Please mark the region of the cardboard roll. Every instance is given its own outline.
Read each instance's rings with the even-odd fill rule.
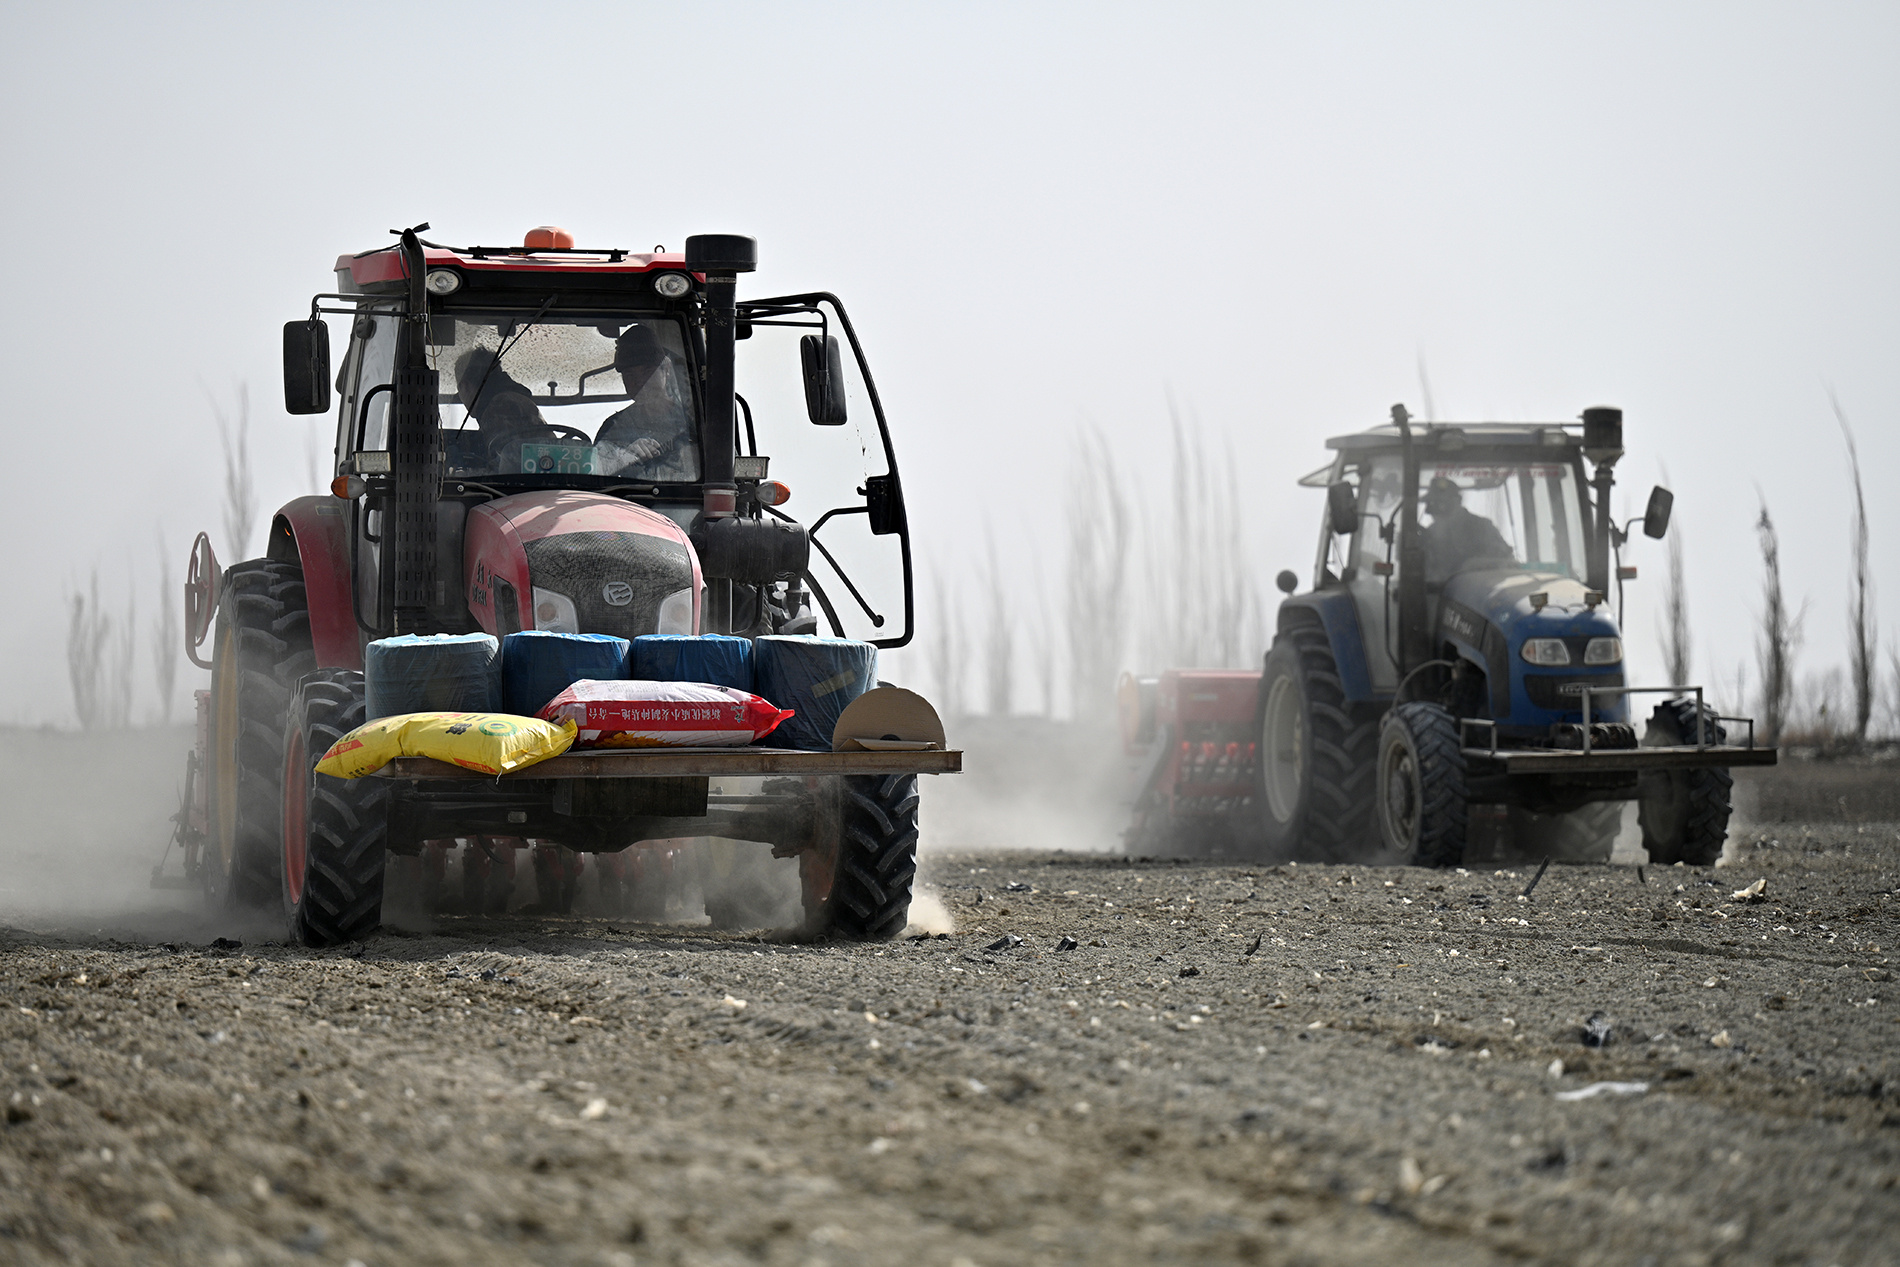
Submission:
[[[832,751],[921,751],[944,750],[946,743],[944,727],[934,707],[920,695],[896,686],[884,685],[861,694],[845,708],[833,730]]]

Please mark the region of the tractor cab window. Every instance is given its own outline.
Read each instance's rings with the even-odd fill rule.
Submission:
[[[1440,584],[1456,573],[1481,567],[1516,567],[1580,578],[1585,570],[1585,533],[1577,466],[1561,459],[1525,460],[1501,454],[1494,458],[1479,455],[1452,461],[1428,459],[1420,463],[1418,496],[1428,584]],[[1373,571],[1373,565],[1399,559],[1381,536],[1382,523],[1396,523],[1402,491],[1402,465],[1398,453],[1370,457],[1359,469],[1363,518],[1353,540],[1352,562],[1362,575]]]
[[[1479,567],[1517,566],[1536,571],[1582,576],[1585,566],[1584,535],[1575,465],[1562,461],[1492,461],[1481,458],[1474,460],[1421,463],[1420,477],[1428,582],[1441,582],[1457,572]]]
[[[458,313],[432,318],[430,358],[441,379],[440,414],[450,476],[523,478],[589,476],[658,483],[690,483],[700,479],[697,403],[683,326],[670,318],[585,317]]]

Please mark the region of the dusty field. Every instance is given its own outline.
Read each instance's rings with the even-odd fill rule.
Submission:
[[[932,852],[926,870],[957,931],[880,947],[783,945],[703,928],[533,916],[440,920],[427,932],[387,933],[350,952],[310,954],[201,918],[159,893],[134,911],[61,913],[15,889],[1,914],[0,1259],[32,1263],[936,1263],[1264,1261],[1891,1262],[1900,1256],[1900,1000],[1892,980],[1900,825],[1778,824],[1745,832],[1731,864],[1711,871],[1553,868],[1523,902],[1529,868],[1475,872],[1159,864],[1077,854]],[[1558,1099],[1602,1081],[1647,1083],[1644,1093]],[[1607,1046],[1585,1046],[1585,1024],[1599,1011],[1612,1029]],[[1765,878],[1764,902],[1729,896]]]

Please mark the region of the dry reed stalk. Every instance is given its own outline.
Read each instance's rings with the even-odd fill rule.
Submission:
[[[1127,613],[1125,603],[1131,515],[1127,496],[1105,438],[1092,426],[1077,434],[1068,503],[1067,639],[1070,655],[1071,713],[1078,720],[1097,721],[1112,715],[1116,676],[1121,666]]]
[[[161,531],[157,538],[159,561],[159,606],[154,622],[150,627],[150,648],[159,703],[159,720],[165,724],[171,722],[181,649],[181,628],[178,607],[179,595],[174,583],[172,561]]]
[[[1761,708],[1764,742],[1771,745],[1779,743],[1786,723],[1793,690],[1793,666],[1800,639],[1801,613],[1789,613],[1781,582],[1778,537],[1766,504],[1761,500],[1757,529],[1764,564],[1763,603],[1757,642],[1758,669],[1761,680]]]
[[[1015,636],[1011,618],[1011,604],[996,549],[993,531],[986,527],[987,549],[987,579],[989,594],[989,620],[985,646],[986,712],[993,716],[1004,717],[1011,712],[1014,683]]]
[[[1852,594],[1849,611],[1850,661],[1849,670],[1854,694],[1855,716],[1853,738],[1857,746],[1865,743],[1876,693],[1878,639],[1877,620],[1870,594],[1869,537],[1865,500],[1855,437],[1846,415],[1831,389],[1829,399],[1846,444],[1855,495],[1855,508],[1852,531]]]
[[[248,539],[256,516],[257,499],[254,474],[248,452],[248,384],[241,382],[236,387],[236,419],[229,418],[207,388],[206,393],[218,428],[225,464],[224,499],[224,525],[227,543],[233,562],[248,558]]]

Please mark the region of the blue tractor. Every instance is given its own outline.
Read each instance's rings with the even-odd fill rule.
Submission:
[[[1666,488],[1654,488],[1643,516],[1618,528],[1609,513],[1614,465],[1623,452],[1621,410],[1588,408],[1578,423],[1415,424],[1402,406],[1393,406],[1391,425],[1328,440],[1336,458],[1300,483],[1326,489],[1327,510],[1311,592],[1296,594],[1297,577],[1281,572],[1282,603],[1256,700],[1258,747],[1253,807],[1268,853],[1343,862],[1395,857],[1421,865],[1454,866],[1464,859],[1473,805],[1507,817],[1521,852],[1566,861],[1608,861],[1624,802],[1634,799],[1651,863],[1709,865],[1721,854],[1730,813],[1731,767],[1774,764],[1775,749],[1754,744],[1752,721],[1718,716],[1693,685],[1630,687],[1610,587],[1635,575],[1620,564],[1621,547],[1637,522],[1652,539],[1666,534],[1673,498]],[[1631,696],[1656,697],[1640,735],[1632,721]],[[1729,727],[1746,723],[1746,741],[1730,743]]]

